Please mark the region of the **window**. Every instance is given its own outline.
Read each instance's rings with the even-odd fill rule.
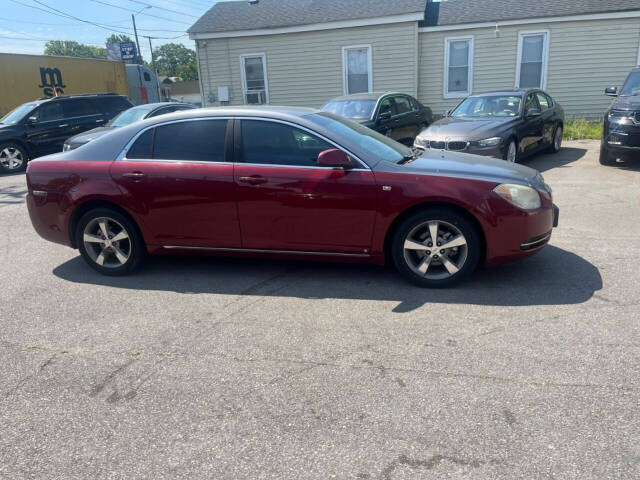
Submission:
[[[393,98],[391,97],[386,97],[381,103],[379,110],[379,115],[385,114],[389,113],[387,114],[393,115]]]
[[[445,50],[444,97],[449,98],[464,97],[470,95],[472,91],[473,65],[473,51],[474,37],[449,37],[445,39]]]
[[[540,106],[538,102],[536,94],[531,94],[527,95],[525,103],[525,115],[529,110],[534,109],[540,109]]]
[[[254,120],[242,120],[242,160],[247,163],[301,166],[317,166],[317,158],[322,151],[336,147],[303,130],[284,124],[273,122]]]
[[[152,153],[153,135],[154,129],[149,129],[142,134],[136,141],[126,154],[126,159],[152,159]]]
[[[199,120],[197,121],[188,121],[169,124],[156,127],[153,145],[153,159],[220,162],[225,162],[225,147],[227,120]]]
[[[109,96],[99,97],[95,99],[99,106],[102,111],[114,113],[118,113],[122,111],[130,108],[133,106],[125,97],[119,96]]]
[[[544,94],[540,92],[536,93],[536,94],[541,110],[541,111],[545,111],[549,109],[550,107],[549,101],[548,97]]]
[[[151,81],[151,77],[149,73],[147,72],[143,72],[143,77],[145,81],[149,82]]]
[[[47,103],[38,108],[35,114],[39,122],[45,122],[59,120],[63,118],[63,111],[62,106],[60,102],[54,102],[52,103]]]
[[[343,89],[345,95],[366,92],[371,92],[373,83],[372,74],[372,58],[370,45],[362,45],[358,46],[343,47]]]
[[[546,88],[546,75],[548,55],[548,43],[549,31],[539,31],[537,32],[523,32],[519,33],[518,54],[517,72],[516,79],[516,87],[521,88]]]
[[[417,100],[410,98],[411,103],[413,112],[414,111],[420,111],[421,109],[421,107]]]
[[[409,101],[407,97],[395,97],[394,99],[396,108],[396,112],[394,112],[398,115],[407,113],[411,111],[411,106]]]
[[[266,57],[264,53],[259,54],[245,55],[241,55],[241,70],[244,101],[245,104],[265,104],[269,103],[268,88],[266,71]]]
[[[89,100],[85,99],[74,99],[72,100],[68,100],[63,102],[63,109],[65,117],[69,118],[93,115],[99,114],[94,106]]]

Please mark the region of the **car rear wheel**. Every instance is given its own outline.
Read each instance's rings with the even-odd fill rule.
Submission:
[[[563,129],[561,125],[558,125],[554,133],[553,142],[550,148],[551,153],[556,153],[560,151],[562,144],[563,133]]]
[[[517,161],[517,145],[515,141],[516,140],[511,139],[507,145],[505,149],[504,156],[504,160],[514,163]]]
[[[144,254],[144,248],[141,236],[136,227],[127,217],[114,210],[106,208],[100,208],[88,212],[81,217],[76,230],[76,243],[83,258],[90,266],[102,274],[114,276],[131,273],[138,265]]]
[[[611,156],[611,155],[608,149],[603,145],[601,145],[599,157],[599,162],[601,165],[610,166],[615,164],[616,162],[616,158]]]
[[[19,172],[24,170],[26,168],[28,160],[28,155],[25,149],[17,143],[11,142],[7,142],[0,144],[0,171],[7,173]]]
[[[399,272],[413,283],[423,287],[439,288],[451,286],[465,279],[477,266],[480,256],[480,239],[475,227],[468,219],[455,211],[443,208],[432,208],[413,214],[402,222],[394,233],[392,245],[392,255],[394,263]]]

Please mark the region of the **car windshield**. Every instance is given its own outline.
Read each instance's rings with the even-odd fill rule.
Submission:
[[[341,117],[330,112],[324,112],[307,115],[307,118],[328,130],[337,134],[344,138],[346,142],[366,150],[378,161],[384,160],[396,163],[406,158],[412,157],[413,153],[411,149],[383,135],[346,118]]]
[[[19,106],[10,112],[0,119],[0,123],[10,125],[14,125],[21,121],[24,117],[27,114],[39,104],[35,102],[31,102]]]
[[[521,96],[503,95],[497,95],[495,96],[467,97],[450,115],[451,117],[460,118],[493,117],[515,117],[519,115],[521,99]]]
[[[346,100],[334,100],[326,104],[321,110],[329,112],[348,118],[363,119],[370,119],[376,104],[376,100]]]
[[[111,120],[107,125],[111,127],[121,127],[126,126],[141,120],[152,110],[156,107],[137,107],[131,108],[122,112]]]
[[[635,70],[630,73],[625,82],[620,92],[620,95],[629,96],[640,95],[640,70]]]

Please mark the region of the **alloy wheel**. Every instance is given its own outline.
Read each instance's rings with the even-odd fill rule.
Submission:
[[[420,224],[413,228],[406,237],[403,247],[405,261],[412,271],[429,280],[440,280],[450,278],[461,270],[467,260],[468,252],[467,240],[460,230],[454,225],[445,221],[432,220]]]
[[[511,141],[508,146],[507,155],[506,160],[515,164],[517,152],[516,151],[516,146],[515,142]]]
[[[132,246],[130,236],[124,227],[114,219],[106,217],[97,217],[89,222],[86,226],[83,232],[83,241],[85,249],[90,258],[99,266],[107,268],[118,268],[125,264],[130,258],[132,251]]]
[[[0,164],[9,170],[18,170],[22,167],[24,162],[24,158],[22,153],[19,149],[15,147],[9,146],[0,151]]]
[[[556,130],[556,131],[554,139],[554,147],[556,151],[560,151],[562,142],[563,135],[563,131],[562,127],[559,126]]]

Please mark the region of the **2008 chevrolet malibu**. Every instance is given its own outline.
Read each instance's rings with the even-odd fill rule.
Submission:
[[[467,277],[479,264],[494,265],[526,257],[541,250],[548,242],[558,214],[549,188],[537,170],[480,156],[442,151],[416,152],[363,126],[330,113],[293,107],[227,108],[181,112],[143,121],[114,131],[78,149],[33,160],[27,168],[28,208],[34,228],[45,239],[76,248],[91,267],[107,276],[131,273],[146,254],[187,253],[327,259],[376,263],[392,262],[405,277],[421,286],[440,287],[451,285]]]

